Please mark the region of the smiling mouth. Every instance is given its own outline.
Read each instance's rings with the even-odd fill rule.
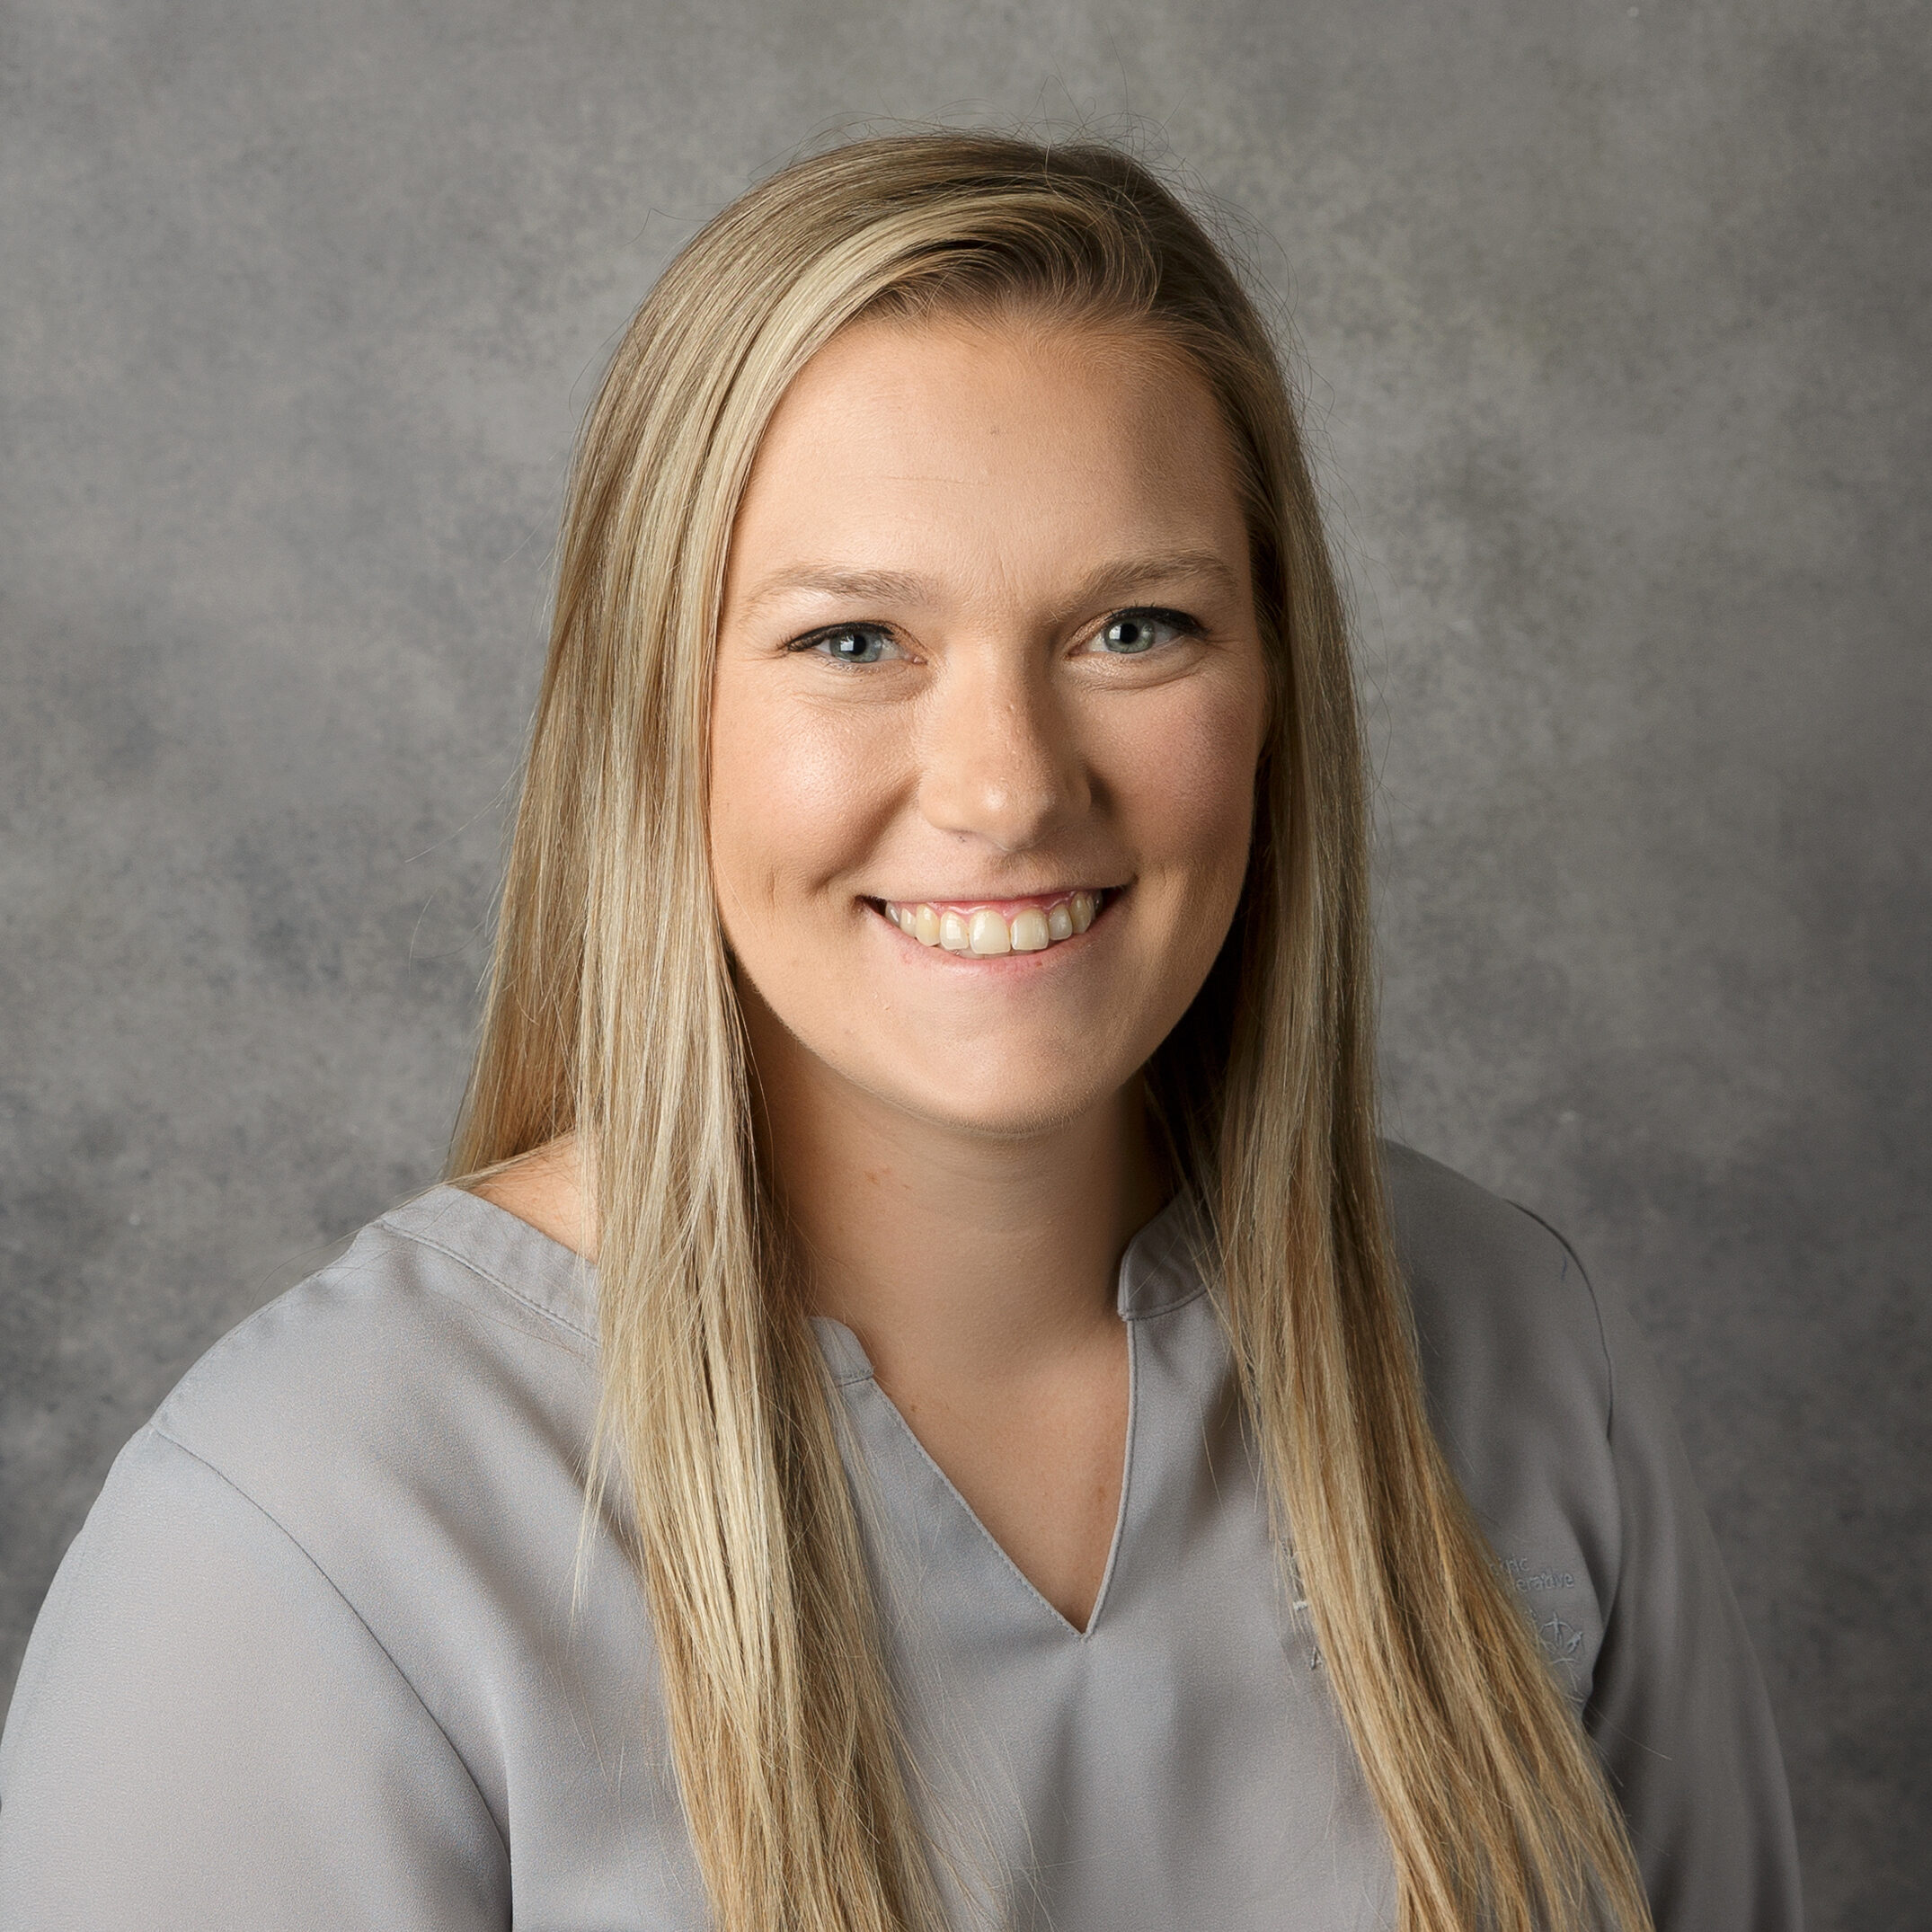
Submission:
[[[1098,888],[988,903],[976,901],[872,901],[883,916],[911,938],[926,946],[976,957],[993,957],[1014,953],[1038,953],[1085,933],[1116,891]]]

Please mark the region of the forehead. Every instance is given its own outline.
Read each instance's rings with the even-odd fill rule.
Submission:
[[[733,585],[796,563],[944,572],[956,580],[1021,585],[1067,575],[1134,550],[1242,552],[1246,548],[1227,434],[1205,378],[1183,354],[1150,332],[1018,320],[862,320],[842,332],[808,363],[783,398],[762,442],[733,534]]]

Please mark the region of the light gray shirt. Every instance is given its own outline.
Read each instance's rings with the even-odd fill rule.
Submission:
[[[139,1932],[696,1928],[709,1923],[668,1756],[651,1636],[636,1581],[607,1530],[589,1541],[581,1604],[572,1606],[596,1369],[593,1272],[566,1251],[480,1198],[443,1186],[373,1224],[335,1264],[259,1312],[212,1349],[121,1454],[42,1608],[0,1748],[0,1923],[13,1932]],[[1132,1376],[1127,1461],[1113,1548],[1089,1629],[1075,1630],[1006,1559],[882,1392],[849,1329],[815,1325],[839,1396],[911,1751],[969,1889],[995,1899],[1010,1925],[1071,1932],[1332,1932],[1393,1924],[1390,1857],[1301,1609],[1280,1585],[1253,1454],[1216,1310],[1189,1261],[1182,1202],[1134,1238],[1118,1277]],[[1652,1366],[1626,1316],[1541,1223],[1417,1156],[1391,1148],[1388,1169],[1435,1423],[1487,1537],[1600,1750],[1631,1823],[1661,1932],[1788,1932],[1800,1919],[1788,1797],[1766,1698]]]

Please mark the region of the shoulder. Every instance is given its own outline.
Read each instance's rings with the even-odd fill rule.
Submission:
[[[1610,1428],[1617,1386],[1599,1298],[1568,1245],[1538,1218],[1410,1149],[1390,1144],[1384,1154],[1397,1250],[1411,1300],[1421,1371],[1436,1433],[1501,1566],[1526,1595],[1573,1692],[1582,1696],[1623,1559],[1623,1502]]]
[[[251,1494],[283,1489],[326,1471],[337,1489],[354,1465],[387,1455],[430,1453],[437,1441],[471,1435],[467,1414],[580,1384],[593,1352],[589,1279],[572,1280],[572,1258],[499,1209],[454,1188],[439,1187],[369,1225],[332,1264],[258,1311],[217,1342],[185,1376],[155,1415],[151,1429],[212,1466]]]
[[[580,1263],[499,1208],[442,1186],[371,1224],[336,1262],[233,1329],[188,1372],[113,1471],[96,1511],[111,1520],[129,1508],[133,1484],[153,1502],[157,1481],[188,1493],[211,1474],[269,1533],[286,1538],[383,1638],[423,1614],[426,1580],[465,1592],[481,1570],[558,1572],[574,1551],[583,1496],[580,1476],[596,1402],[591,1286]]]
[[[1390,1142],[1385,1148],[1385,1169],[1397,1249],[1411,1300],[1422,1369],[1432,1400],[1448,1414],[1460,1414],[1476,1402],[1520,1405],[1536,1390],[1562,1401],[1571,1419],[1607,1431],[1612,1396],[1610,1361],[1597,1295],[1569,1245],[1540,1218],[1409,1148]]]
[[[197,1363],[118,1459],[37,1620],[0,1750],[0,1901],[87,1900],[89,1923],[207,1923],[216,1892],[252,1922],[458,1923],[454,1899],[505,1899],[514,1743],[527,1739],[529,1691],[559,1653],[584,1502],[580,1473],[595,1387],[587,1284],[536,1231],[476,1198],[440,1187],[368,1227],[337,1262],[239,1325]],[[314,1874],[292,1918],[284,1909],[290,1872]],[[359,1857],[344,1867],[335,1846],[353,1838]],[[542,1739],[536,1786],[554,1768]]]
[[[411,1719],[377,1722],[385,1696],[422,1707],[431,1735],[447,1741],[504,1818],[501,1724],[561,1645],[584,1527],[583,1478],[597,1391],[589,1270],[524,1223],[478,1198],[442,1186],[371,1224],[337,1262],[256,1313],[210,1348],[123,1451],[58,1576],[22,1668],[25,1701],[48,1713],[92,1697],[102,1738],[145,1725],[161,1741],[175,1732],[169,1685],[201,1684],[210,1709],[246,1709],[236,1672],[272,1669],[293,1679],[288,1694],[365,1707],[364,1736],[408,1741]],[[586,1573],[616,1644],[633,1634],[621,1562],[598,1548]],[[8,1733],[15,1768],[49,1744],[17,1705]],[[122,1685],[119,1715],[103,1704],[100,1685]]]

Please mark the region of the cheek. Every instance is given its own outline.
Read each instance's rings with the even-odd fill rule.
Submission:
[[[713,864],[727,935],[740,948],[753,936],[742,928],[820,886],[862,855],[878,811],[884,749],[859,720],[832,716],[811,705],[787,704],[744,675],[721,667],[713,700],[710,811]]]
[[[1123,820],[1133,828],[1133,842],[1152,870],[1171,869],[1182,891],[1197,903],[1217,902],[1237,891],[1245,870],[1260,734],[1261,697],[1245,683],[1190,684],[1176,692],[1173,704],[1129,721],[1109,745],[1109,785]]]

